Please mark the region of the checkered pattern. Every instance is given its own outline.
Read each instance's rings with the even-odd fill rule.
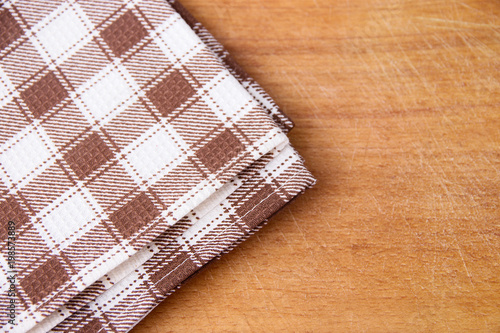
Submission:
[[[88,293],[86,300],[99,295],[96,299],[86,303],[84,298],[71,303],[37,327],[33,332],[42,332],[50,328],[66,314],[73,313],[52,330],[55,331],[108,332],[126,332],[139,320],[173,291],[183,281],[204,265],[231,248],[259,227],[261,223],[294,197],[314,183],[314,179],[303,166],[300,158],[289,146],[279,153],[270,154],[259,160],[232,181],[232,186],[236,187],[220,204],[196,208],[181,221],[158,238],[147,248],[151,255],[142,257],[146,262],[128,266],[128,271],[122,279],[105,287],[109,283],[102,279],[92,292]]]
[[[21,316],[39,321],[138,251],[203,201],[252,162],[287,140],[268,113],[276,119],[280,113],[266,107],[237,81],[215,53],[196,35],[176,11],[163,1],[6,1],[0,11],[0,205],[5,221],[14,220],[18,229],[18,269]],[[3,294],[8,285],[4,282],[0,287]],[[2,259],[2,271],[7,271]]]

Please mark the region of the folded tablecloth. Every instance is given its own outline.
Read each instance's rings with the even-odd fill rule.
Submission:
[[[15,265],[0,257],[2,271],[0,306],[6,307],[13,301],[7,292],[13,283],[5,278],[15,272],[16,322],[23,325],[11,326],[6,312],[0,316],[4,329],[44,331],[70,315],[57,329],[74,325],[74,320],[111,291],[115,292],[135,274],[133,270],[154,259],[176,231],[197,228],[181,219],[190,211],[218,207],[241,189],[231,183],[264,179],[248,177],[261,162],[290,150],[285,133],[293,124],[253,80],[241,70],[219,43],[175,1],[140,1],[6,1],[0,10],[0,221],[4,226],[2,250],[7,251],[9,220],[15,224]],[[238,236],[224,234],[214,241],[200,240],[213,257],[249,232],[244,229]],[[191,271],[174,279],[163,279],[171,273],[163,268],[156,278],[169,281],[170,290],[206,262],[192,248],[184,251],[194,258]],[[296,175],[304,180],[284,199],[284,203],[311,184],[312,178],[303,167]],[[280,207],[268,201],[264,213],[253,218],[254,227]],[[157,302],[149,302],[148,309],[129,307],[136,319],[151,309]],[[238,213],[251,212],[258,202],[251,201]],[[227,223],[224,219],[210,220],[215,230]],[[254,194],[249,192],[239,199],[241,205]],[[136,320],[128,320],[120,330],[132,327]],[[112,327],[120,324],[115,321],[105,325]]]
[[[314,179],[303,166],[300,159],[290,147],[285,150],[270,163],[264,166],[255,165],[258,175],[249,179],[217,207],[203,218],[197,219],[195,211],[187,217],[183,224],[176,226],[176,231],[159,238],[154,244],[159,247],[159,252],[132,273],[101,295],[94,301],[80,309],[55,328],[54,331],[111,332],[126,332],[166,297],[176,286],[198,270],[203,265],[248,234],[261,223],[306,188],[314,183]],[[219,220],[214,226],[215,219]],[[176,232],[179,236],[174,238]]]

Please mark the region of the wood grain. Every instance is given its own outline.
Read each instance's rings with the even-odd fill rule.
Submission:
[[[133,332],[279,331],[318,332],[500,331],[500,2],[493,0],[400,0],[297,0],[277,1],[255,0],[181,0],[183,4],[226,46],[243,67],[265,88],[296,124],[290,138],[318,179],[318,184],[272,219],[269,225],[237,249],[199,274],[152,312]]]

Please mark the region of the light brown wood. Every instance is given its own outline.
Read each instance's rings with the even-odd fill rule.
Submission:
[[[244,68],[265,88],[296,124],[290,138],[318,179],[318,184],[276,216],[262,231],[198,275],[153,311],[133,332],[280,331],[323,332],[500,331],[500,3],[496,0],[423,0],[419,1],[373,0],[296,0],[280,1],[258,0],[181,0],[183,4],[224,44]]]

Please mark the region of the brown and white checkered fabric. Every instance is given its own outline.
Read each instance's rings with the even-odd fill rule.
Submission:
[[[304,167],[300,157],[289,146],[270,160],[266,158],[261,159],[232,181],[237,187],[229,196],[218,205],[209,209],[196,209],[152,243],[149,248],[155,252],[150,259],[129,272],[127,276],[101,294],[97,298],[79,309],[53,329],[53,331],[106,332],[126,332],[174,290],[177,286],[207,263],[242,240],[260,225],[264,221],[301,192],[314,183],[314,179]],[[34,332],[44,332],[39,326]]]
[[[4,228],[9,219],[16,223],[17,268],[19,282],[20,316],[38,322],[152,241],[246,167],[275,147],[287,142],[286,137],[267,113],[262,102],[252,96],[227,69],[216,54],[196,35],[175,10],[162,0],[136,1],[20,1],[6,1],[0,9],[0,220]],[[0,283],[3,295],[8,285],[5,276],[8,269],[4,258],[0,258],[3,279]]]
[[[188,24],[213,53],[217,55],[230,71],[238,80],[272,117],[285,133],[293,127],[293,123],[279,108],[265,91],[245,72],[239,66],[219,42],[198,22],[189,13],[179,2],[169,1],[174,9],[185,19]],[[112,271],[99,279],[91,286],[80,293],[59,309],[46,318],[33,329],[29,332],[45,332],[89,302],[126,276],[130,274],[158,251],[160,248],[153,243],[142,249],[137,253]],[[217,206],[222,199],[224,199],[234,191],[233,180],[220,189],[203,203],[204,209]],[[240,182],[244,179],[248,179],[252,174],[252,170],[257,170],[257,166],[271,160],[273,156],[277,155],[276,149],[274,153],[267,154],[257,162],[238,176]],[[226,251],[237,245],[240,242],[233,242],[231,246],[226,248]],[[216,219],[210,223],[215,226],[219,221]],[[246,237],[243,237],[238,240],[241,241]],[[196,215],[200,217],[199,211]],[[196,211],[200,210],[199,206]]]
[[[166,239],[176,239],[179,235],[179,228],[187,232],[187,228],[195,229],[194,225],[199,218],[204,218],[210,229],[217,228],[219,224],[223,221],[217,214],[213,215],[213,212],[217,212],[216,208],[234,192],[253,177],[274,159],[285,157],[285,153],[281,154],[284,150],[291,151],[289,146],[284,149],[275,149],[271,152],[265,155],[226,184],[215,192],[211,197],[197,207],[174,226],[170,228],[156,240],[146,246],[122,264],[96,281],[93,285],[84,290],[46,318],[42,322],[37,324],[36,328],[29,332],[46,332],[58,323],[91,301],[131,273],[160,251],[163,246],[162,243]],[[196,244],[199,239],[193,239],[191,246],[196,247]],[[190,221],[189,224],[181,222],[186,220]],[[22,324],[22,319],[18,322]]]

